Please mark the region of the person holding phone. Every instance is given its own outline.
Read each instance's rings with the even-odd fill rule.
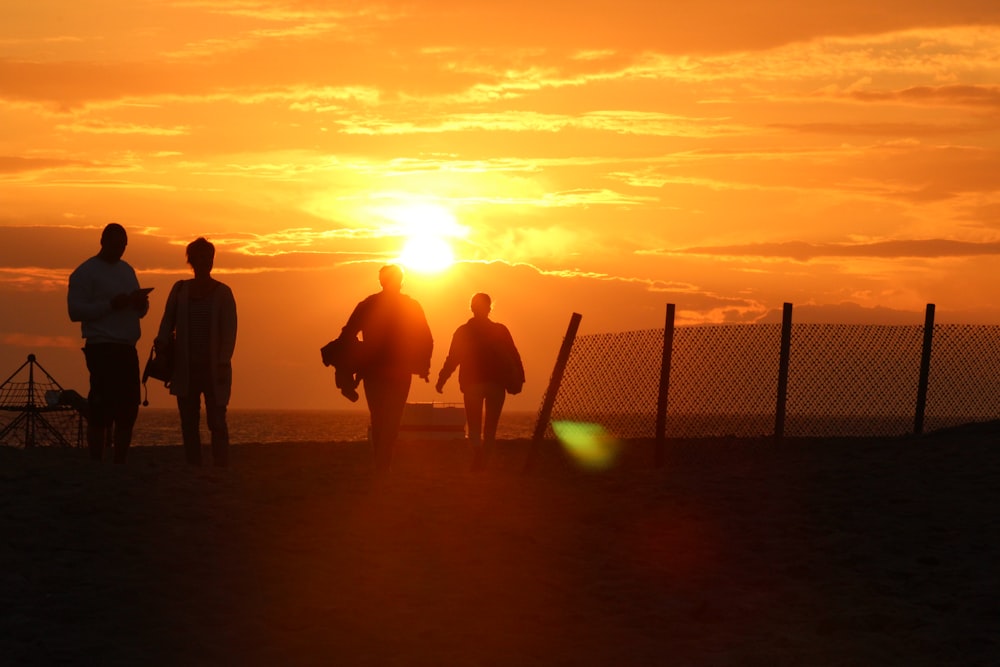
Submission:
[[[70,321],[81,322],[81,334],[85,341],[83,350],[90,377],[90,390],[88,396],[87,442],[91,459],[101,461],[105,444],[114,444],[114,463],[125,464],[140,401],[140,373],[136,344],[141,334],[140,321],[149,311],[148,288],[141,290],[134,269],[122,259],[128,241],[125,229],[119,223],[110,223],[103,230],[98,254],[88,259],[73,271],[69,279],[67,299]]]

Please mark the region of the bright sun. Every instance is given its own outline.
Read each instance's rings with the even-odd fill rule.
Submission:
[[[408,269],[423,273],[438,273],[454,265],[454,254],[450,245],[444,238],[431,235],[416,235],[408,238],[398,258],[398,262]]]
[[[397,261],[406,268],[421,273],[439,273],[451,267],[456,262],[450,239],[464,235],[466,231],[457,221],[452,213],[441,205],[424,203],[412,203],[394,207],[385,211],[385,215],[400,225],[401,234],[406,239]]]

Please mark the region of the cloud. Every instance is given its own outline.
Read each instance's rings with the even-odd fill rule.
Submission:
[[[850,324],[873,325],[921,325],[924,320],[924,313],[920,311],[908,311],[879,306],[867,307],[854,303],[844,302],[837,304],[806,304],[793,306],[792,321],[798,324]],[[761,316],[757,323],[782,323],[782,309],[771,309]]]
[[[381,239],[391,234],[384,230],[369,228],[345,228],[318,230],[306,228],[280,230],[261,234],[232,234],[216,242],[241,254],[254,257],[267,256],[271,257],[293,254],[310,254],[356,256],[358,252],[345,250],[343,242],[376,239]]]
[[[8,333],[0,336],[0,343],[11,346],[30,348],[56,348],[71,349],[80,347],[81,343],[79,337],[63,336],[51,336],[23,333]]]
[[[128,135],[139,134],[153,136],[178,136],[190,133],[190,128],[184,126],[164,127],[141,125],[134,123],[118,123],[95,120],[71,123],[57,124],[55,130],[78,133],[101,134],[113,134]]]
[[[92,163],[80,160],[53,158],[36,158],[17,156],[0,156],[0,174],[15,174],[73,167],[92,166]]]
[[[568,130],[587,130],[632,135],[700,138],[730,136],[746,132],[748,128],[739,126],[722,118],[693,118],[664,113],[621,109],[593,111],[576,114],[556,114],[525,111],[512,111],[496,113],[452,113],[441,117],[436,113],[425,122],[398,119],[377,115],[357,115],[336,122],[346,134],[377,135],[394,135],[486,131],[491,132],[560,132]]]
[[[740,258],[778,258],[806,262],[816,259],[832,259],[848,257],[875,258],[929,258],[962,257],[989,255],[1000,255],[1000,242],[972,242],[942,239],[922,239],[918,240],[896,240],[865,243],[819,243],[801,242],[757,243],[740,245],[692,247],[674,250],[639,251],[639,254],[686,255],[698,255]]]
[[[952,106],[991,110],[1000,109],[1000,86],[992,85],[949,85],[945,86],[917,86],[899,90],[879,91],[855,91],[848,93],[847,97],[861,102],[890,103],[902,103],[923,106]]]
[[[65,269],[58,269],[29,266],[25,267],[0,267],[0,285],[20,291],[65,291],[71,270]]]
[[[966,122],[958,125],[953,121],[945,120],[937,123],[897,122],[831,122],[795,123],[772,123],[769,127],[797,132],[837,136],[864,136],[885,138],[892,137],[908,138],[915,137],[927,138],[938,137],[952,137],[981,132],[985,129],[983,123],[974,124]]]

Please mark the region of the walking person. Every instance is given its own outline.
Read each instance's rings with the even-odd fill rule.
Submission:
[[[522,361],[508,328],[501,323],[490,320],[492,302],[489,294],[477,293],[472,297],[470,305],[473,316],[454,332],[448,355],[440,372],[435,387],[438,393],[442,393],[444,385],[455,370],[459,369],[459,386],[463,394],[469,440],[473,447],[473,470],[484,468],[495,446],[497,429],[506,393],[516,394],[521,391],[525,378]]]
[[[199,238],[187,245],[186,258],[194,273],[194,279],[176,281],[169,294],[155,343],[158,350],[174,345],[174,369],[169,389],[177,399],[185,457],[189,464],[202,465],[202,446],[200,434],[201,397],[204,396],[206,419],[210,435],[213,465],[225,468],[229,460],[229,436],[227,420],[227,409],[232,387],[232,357],[235,349],[237,332],[237,312],[234,296],[230,287],[210,276],[214,265],[215,246],[204,238]]]
[[[114,446],[113,460],[117,464],[125,464],[140,401],[140,374],[136,344],[141,335],[140,321],[149,310],[148,289],[141,289],[134,269],[122,259],[128,240],[124,227],[117,223],[110,223],[102,231],[99,253],[76,268],[69,278],[67,302],[70,321],[81,322],[81,334],[85,341],[83,350],[90,377],[88,400],[87,439],[90,458],[101,461],[106,443]]]
[[[360,374],[370,415],[375,469],[383,473],[390,468],[394,448],[413,375],[417,375],[429,383],[430,363],[433,345],[432,335],[423,310],[419,303],[411,297],[402,293],[403,270],[398,266],[390,263],[379,270],[379,280],[382,290],[369,296],[356,305],[341,333],[341,338],[352,340],[360,334],[364,345],[366,362]]]

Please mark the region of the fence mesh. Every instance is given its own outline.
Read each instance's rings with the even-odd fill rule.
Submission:
[[[552,411],[552,421],[590,422],[602,424],[606,430],[620,437],[646,437],[655,430],[655,420],[662,352],[663,330],[645,330],[576,337]],[[551,427],[546,436],[552,437]]]
[[[802,325],[792,327],[786,410],[785,434],[791,436],[901,436],[913,431],[923,342],[923,326],[841,325]],[[758,436],[774,434],[778,384],[781,324],[677,327],[674,331],[666,423],[666,437]],[[580,336],[575,340],[552,412],[551,421],[598,423],[611,435],[623,438],[654,437],[663,344],[663,329]],[[934,332],[924,430],[1000,417],[1000,326],[936,325]]]
[[[925,425],[930,430],[971,422],[1000,418],[1000,326],[942,325],[934,328]]]
[[[923,338],[923,326],[835,325],[793,325],[789,372],[785,434],[796,436],[815,436],[832,435],[855,436],[867,435],[886,436],[912,432],[918,387]]]

